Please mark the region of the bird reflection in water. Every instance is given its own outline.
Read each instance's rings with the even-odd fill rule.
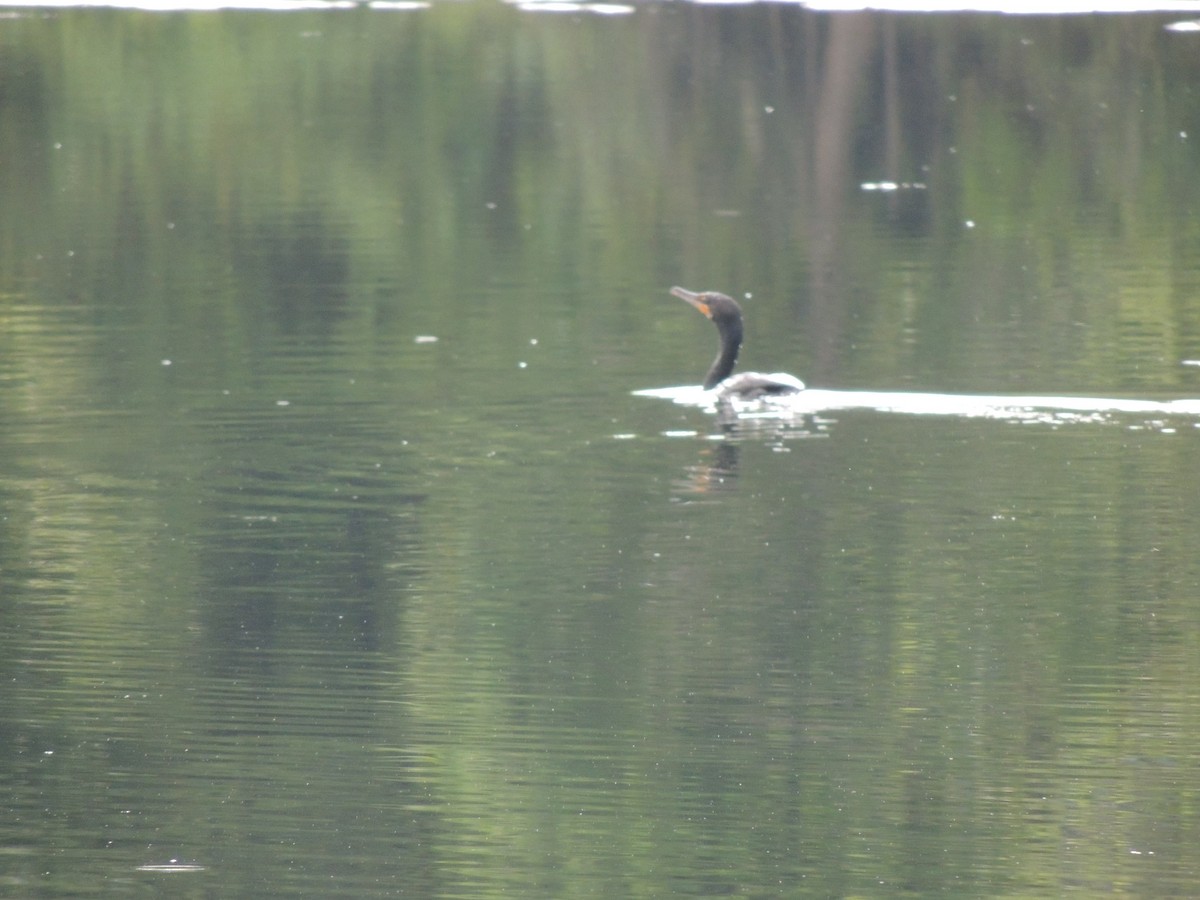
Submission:
[[[674,486],[677,492],[694,500],[698,497],[723,493],[733,490],[739,473],[740,449],[737,443],[732,441],[711,441],[705,443],[700,454],[701,460],[693,465],[685,467],[683,477],[675,481]]]
[[[693,501],[698,495],[715,495],[735,489],[740,471],[742,444],[748,440],[780,453],[790,452],[792,441],[816,438],[827,438],[826,423],[806,417],[785,421],[770,419],[725,418],[718,412],[718,431],[704,437],[699,462],[685,468],[683,477],[676,481],[674,487],[682,494],[688,494]]]

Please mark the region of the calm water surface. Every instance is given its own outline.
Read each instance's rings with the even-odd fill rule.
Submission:
[[[1199,420],[1122,414],[1073,425],[838,411],[779,425],[722,429],[709,415],[630,392],[698,381],[716,345],[711,325],[666,294],[672,283],[737,293],[748,311],[747,366],[790,370],[820,387],[1169,398],[1200,397],[1200,153],[1197,40],[1155,15],[1085,19],[821,15],[790,7],[639,7],[627,16],[548,15],[470,2],[405,13],[188,14],[70,11],[5,18],[0,38],[0,692],[0,891],[11,896],[511,896],[1188,895],[1200,889],[1200,565]]]

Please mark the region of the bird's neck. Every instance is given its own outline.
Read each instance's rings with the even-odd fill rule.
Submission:
[[[718,355],[707,373],[703,387],[708,390],[714,387],[730,375],[734,369],[737,361],[743,334],[741,321],[723,324],[719,326],[720,338],[720,349]]]

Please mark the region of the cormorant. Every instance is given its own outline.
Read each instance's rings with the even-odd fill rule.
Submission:
[[[696,293],[680,287],[672,287],[671,294],[687,302],[711,320],[717,328],[720,338],[720,351],[704,378],[703,389],[716,391],[721,400],[750,401],[770,397],[793,394],[805,389],[804,383],[790,374],[747,372],[732,376],[743,337],[743,320],[741,308],[731,297],[713,291]]]

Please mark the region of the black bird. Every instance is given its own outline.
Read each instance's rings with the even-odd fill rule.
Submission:
[[[704,378],[703,389],[715,390],[722,400],[750,401],[763,398],[793,394],[805,390],[804,383],[790,374],[750,372],[732,375],[743,338],[743,320],[741,308],[731,297],[717,292],[692,292],[681,287],[672,287],[671,294],[687,302],[706,316],[716,325],[720,338],[720,351]]]

